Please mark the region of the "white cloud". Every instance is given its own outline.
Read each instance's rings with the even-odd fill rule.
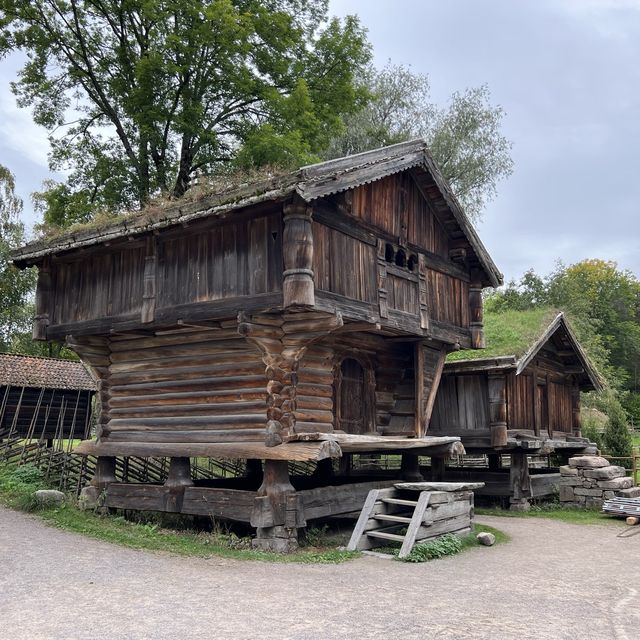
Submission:
[[[21,109],[16,105],[15,98],[10,89],[9,82],[13,77],[9,75],[7,68],[3,63],[0,67],[0,146],[3,150],[2,156],[10,156],[17,154],[42,167],[48,167],[47,156],[49,148],[46,131],[33,122],[30,110],[26,109]]]

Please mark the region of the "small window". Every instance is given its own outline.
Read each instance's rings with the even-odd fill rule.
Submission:
[[[385,249],[385,258],[386,262],[391,263],[395,262],[394,261],[395,255],[395,251],[393,246],[392,245],[387,243]]]
[[[406,253],[401,249],[399,249],[396,254],[395,259],[395,264],[400,267],[406,267],[407,265]]]
[[[412,272],[416,270],[416,268],[418,261],[418,257],[415,255],[411,255],[409,258],[407,265],[408,270]]]

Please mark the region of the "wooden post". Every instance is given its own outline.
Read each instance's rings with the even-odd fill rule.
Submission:
[[[284,218],[283,242],[284,264],[283,299],[285,308],[293,306],[315,306],[314,288],[313,255],[313,245],[311,208],[302,201],[298,201],[284,206]]]
[[[168,475],[164,485],[167,491],[164,496],[164,510],[173,513],[181,513],[183,501],[186,487],[193,486],[193,482],[191,478],[190,461],[189,457],[171,457]]]
[[[265,460],[263,485],[259,488],[251,518],[251,523],[257,530],[256,538],[252,542],[252,547],[263,550],[284,553],[295,551],[297,547],[297,528],[305,526],[304,515],[302,501],[291,484],[288,472],[288,465],[286,461]]]
[[[489,410],[490,417],[491,447],[503,447],[507,445],[507,419],[506,396],[506,382],[504,373],[499,372],[497,373],[489,373],[488,378]]]
[[[47,328],[49,324],[49,311],[51,299],[51,281],[50,260],[47,256],[39,267],[35,303],[35,313],[32,331],[32,339],[38,341],[46,341],[47,337]]]
[[[420,320],[420,327],[424,330],[428,330],[430,325],[429,320],[429,298],[427,278],[427,271],[426,258],[423,254],[419,254],[418,262],[419,288]]]
[[[471,347],[475,349],[480,349],[485,347],[485,341],[483,327],[483,309],[481,273],[475,269],[471,271],[471,280],[469,290],[470,323],[471,339]]]
[[[538,401],[538,394],[537,371],[536,367],[531,367],[531,392],[533,400],[534,432],[536,436],[539,436],[541,431],[541,420],[540,405]]]
[[[553,440],[553,423],[552,404],[551,383],[549,374],[547,372],[546,377],[546,386],[547,420],[548,437]]]
[[[96,487],[100,492],[106,489],[111,482],[116,482],[116,458],[109,456],[99,456],[97,459],[95,473],[90,485]]]
[[[317,478],[323,481],[329,482],[334,476],[333,460],[329,458],[325,459],[317,462],[316,467],[313,473],[313,477]]]
[[[141,311],[141,323],[149,323],[154,321],[155,317],[157,282],[157,244],[155,235],[151,235],[147,239],[144,273],[144,278],[143,297]]]
[[[577,381],[575,381],[573,386],[571,395],[572,407],[572,432],[573,436],[580,437],[581,435],[581,418],[580,395],[580,390]]]
[[[497,471],[501,469],[502,465],[501,464],[501,454],[488,454],[488,464],[489,470],[493,471]]]
[[[387,291],[387,273],[386,250],[386,244],[384,240],[378,238],[377,245],[377,277],[378,299],[379,314],[381,318],[388,318]]]
[[[424,478],[420,472],[419,463],[419,458],[417,454],[403,453],[401,459],[401,476],[403,480],[411,482],[420,482],[424,481]]]
[[[532,496],[531,483],[529,472],[528,458],[526,452],[519,450],[513,450],[511,454],[510,479],[511,494],[510,499],[510,510],[527,511],[530,506],[528,499]]]

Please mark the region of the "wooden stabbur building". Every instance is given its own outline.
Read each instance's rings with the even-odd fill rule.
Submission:
[[[34,338],[66,341],[98,375],[102,410],[96,439],[79,445],[77,452],[99,456],[96,485],[105,489],[107,506],[174,511],[249,522],[257,529],[256,546],[285,550],[295,546],[296,532],[307,520],[360,509],[369,489],[381,483],[333,477],[331,459],[362,452],[395,452],[403,454],[403,476],[418,477],[418,454],[442,457],[462,450],[459,436],[429,437],[426,432],[444,359],[450,349],[482,347],[482,287],[500,285],[501,277],[433,161],[423,141],[418,140],[302,168],[296,172],[138,214],[107,226],[30,244],[14,254],[15,265],[39,267]],[[171,456],[170,476],[163,487],[114,483],[114,456]],[[188,459],[195,457],[247,458],[248,478],[230,484],[204,487],[191,483]],[[287,461],[314,461],[319,464],[313,478],[289,478]]]
[[[16,354],[0,354],[0,450],[7,452],[16,440],[23,449],[23,440],[37,440],[46,445],[56,439],[83,439],[89,436],[92,399],[97,386],[81,362]]]
[[[435,402],[430,428],[431,435],[459,435],[467,453],[488,453],[489,469],[474,468],[438,470],[449,479],[472,479],[485,482],[485,487],[478,493],[509,498],[512,509],[529,508],[529,498],[548,495],[556,491],[560,476],[557,469],[529,469],[529,457],[555,453],[562,461],[578,452],[595,453],[593,444],[581,436],[580,411],[580,391],[602,390],[601,378],[582,348],[563,314],[546,310],[487,314],[485,321],[487,348],[484,352],[461,351],[448,356]],[[501,468],[502,454],[510,454],[510,466],[506,470]]]

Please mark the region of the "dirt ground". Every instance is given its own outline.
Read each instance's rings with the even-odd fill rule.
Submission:
[[[405,639],[599,639],[632,640],[640,628],[640,535],[626,539],[616,538],[619,528],[605,525],[573,525],[548,520],[483,517],[478,520],[502,529],[512,537],[512,542],[490,548],[478,548],[453,557],[418,565],[367,557],[340,565],[275,564],[217,559],[187,558],[132,550],[50,528],[34,517],[0,508],[0,638],[8,640],[65,639],[272,639],[400,638]]]

